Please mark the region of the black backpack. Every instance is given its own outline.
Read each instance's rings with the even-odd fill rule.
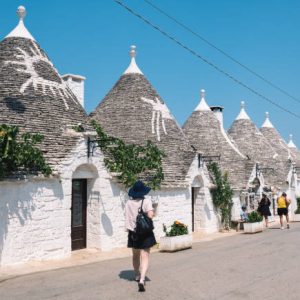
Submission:
[[[144,235],[151,232],[154,228],[152,219],[148,217],[147,213],[144,212],[142,208],[144,199],[143,199],[140,207],[138,213],[136,220],[136,224],[135,233],[138,235]]]

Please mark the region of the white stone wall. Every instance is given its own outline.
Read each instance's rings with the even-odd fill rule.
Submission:
[[[21,181],[6,181],[0,182],[0,265],[10,265],[31,260],[39,260],[63,257],[70,253],[70,244],[68,243],[70,231],[70,208],[68,202],[65,198],[64,192],[58,179],[53,179],[49,180],[32,180],[27,182]]]
[[[231,212],[231,219],[233,220],[237,220],[241,219],[241,216],[240,216],[242,209],[241,209],[240,192],[238,191],[234,191],[234,196],[233,194],[232,200],[233,204]]]
[[[94,155],[87,159],[87,144],[86,140],[82,140],[70,155],[70,159],[65,161],[61,167],[61,176],[62,180],[71,184],[74,174],[79,166],[91,167],[94,171],[94,178],[88,179],[87,228],[87,248],[97,248],[103,250],[109,250],[113,248],[124,246],[127,238],[125,231],[124,206],[124,192],[118,184],[114,182],[111,176],[107,171],[104,165],[103,156],[99,149],[95,149]],[[67,189],[71,191],[71,186]]]
[[[212,184],[209,177],[208,171],[205,165],[199,168],[198,165],[198,159],[197,155],[196,155],[191,165],[187,175],[187,179],[189,184],[188,190],[191,194],[191,188],[195,187],[199,188],[198,191],[194,206],[194,231],[196,232],[211,233],[219,231],[220,225],[220,221],[219,216],[213,204],[212,197],[210,191]],[[191,203],[191,196],[189,193],[189,200]]]
[[[35,178],[25,181],[6,181],[0,182],[0,265],[10,265],[35,260],[42,260],[65,257],[71,254],[71,208],[72,178],[87,178],[87,247],[100,249],[106,251],[115,248],[126,246],[127,238],[124,210],[125,204],[128,199],[127,192],[113,179],[104,166],[102,154],[97,147],[93,156],[87,158],[87,139],[83,137],[75,148],[58,168],[61,177],[45,179]],[[155,234],[158,240],[163,234],[163,223],[169,226],[176,220],[187,224],[191,232],[191,186],[200,182],[201,187],[195,211],[196,215],[197,230],[203,230],[207,232],[217,231],[218,225],[217,217],[214,212],[209,190],[209,179],[204,169],[198,169],[196,158],[189,171],[188,180],[186,187],[176,188],[164,188],[159,191],[151,191],[149,195],[156,207],[156,215],[154,219],[155,229]]]

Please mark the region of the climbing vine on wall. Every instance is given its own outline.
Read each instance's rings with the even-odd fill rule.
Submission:
[[[229,229],[231,221],[231,209],[233,204],[232,200],[233,192],[228,181],[228,174],[226,171],[223,175],[217,163],[213,162],[208,165],[208,169],[213,176],[215,187],[211,190],[214,206],[219,210],[221,215],[222,223],[224,229]]]
[[[166,156],[163,151],[158,148],[155,144],[148,140],[145,146],[143,146],[132,144],[126,144],[123,140],[110,136],[103,131],[101,127],[96,121],[92,121],[92,125],[97,133],[97,137],[96,140],[98,145],[105,156],[104,161],[105,165],[109,171],[115,173],[119,181],[127,188],[132,186],[136,180],[141,179],[150,187],[155,190],[159,188],[164,178],[162,163],[162,158]]]
[[[10,126],[3,123],[0,127],[0,179],[11,175],[17,172],[25,173],[40,172],[46,176],[49,176],[52,172],[50,166],[46,163],[42,152],[36,145],[42,142],[43,136],[39,134],[24,133],[20,135],[19,132],[19,128],[16,126]]]

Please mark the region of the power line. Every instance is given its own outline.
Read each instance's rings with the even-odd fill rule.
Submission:
[[[235,63],[249,72],[269,85],[276,89],[296,102],[300,103],[300,100],[285,90],[281,88],[277,85],[273,83],[269,80],[256,72],[227,53],[215,45],[199,34],[173,17],[163,10],[155,5],[150,1],[148,0],[144,0],[146,3],[165,16],[173,21],[181,27],[183,28],[216,50]]]
[[[297,114],[276,103],[276,102],[260,93],[241,81],[211,62],[195,51],[179,41],[169,34],[161,29],[157,26],[153,24],[148,20],[136,12],[120,1],[118,0],[112,0],[132,14],[137,17],[150,26],[181,47],[206,63],[215,69],[222,74],[229,78],[236,83],[245,88],[254,94],[275,106],[283,111],[290,114],[299,119],[300,119],[300,115]]]

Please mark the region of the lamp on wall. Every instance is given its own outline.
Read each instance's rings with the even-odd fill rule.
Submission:
[[[97,146],[97,144],[95,140],[91,140],[91,139],[92,138],[88,137],[87,142],[87,157],[90,158],[88,157],[93,156],[94,150]]]
[[[214,156],[204,155],[200,153],[198,153],[198,167],[200,168],[204,166],[204,162],[207,162],[220,161],[220,159],[221,155]]]

